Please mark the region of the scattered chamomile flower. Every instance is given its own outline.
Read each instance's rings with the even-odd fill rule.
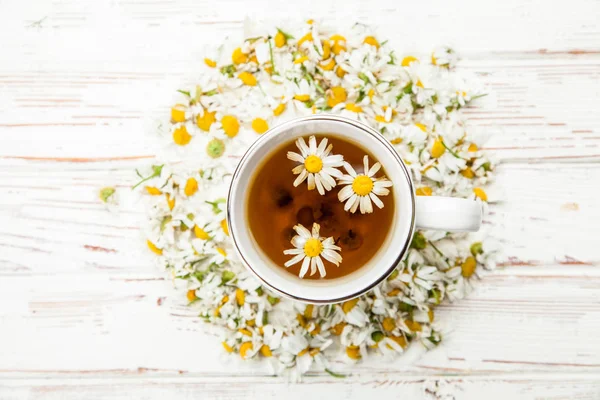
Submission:
[[[392,186],[392,182],[384,177],[375,178],[375,174],[380,170],[381,164],[378,162],[369,168],[368,156],[366,154],[363,159],[363,173],[357,174],[353,167],[349,163],[345,162],[344,167],[348,173],[339,178],[338,182],[342,185],[347,185],[338,192],[338,198],[340,202],[345,202],[344,210],[353,213],[360,207],[361,214],[369,213],[373,212],[372,201],[379,209],[385,206],[378,196],[384,196],[389,194],[388,188]]]
[[[180,90],[181,99],[173,102],[157,130],[164,139],[164,152],[159,152],[160,162],[138,172],[137,193],[141,194],[148,214],[144,245],[159,265],[169,271],[175,282],[183,282],[182,300],[205,321],[222,328],[224,354],[247,359],[265,358],[273,374],[285,374],[296,380],[313,366],[338,377],[329,364],[338,354],[351,364],[375,354],[396,358],[414,341],[430,349],[442,340],[433,309],[442,302],[461,299],[472,290],[483,271],[495,267],[500,251],[483,232],[474,239],[469,235],[431,231],[417,232],[405,259],[390,276],[365,295],[338,305],[305,305],[275,295],[254,278],[235,255],[225,218],[225,201],[231,177],[243,152],[267,129],[296,116],[325,112],[343,115],[370,125],[388,139],[408,166],[419,195],[435,195],[474,198],[487,205],[486,198],[495,199],[487,186],[494,177],[494,161],[482,148],[490,129],[466,128],[466,116],[460,111],[485,94],[473,76],[455,68],[456,54],[447,48],[436,49],[431,60],[416,57],[392,46],[365,25],[323,27],[316,20],[274,28],[257,27],[247,40],[233,45],[225,44],[202,60],[202,74],[191,88]],[[332,187],[341,176],[342,157],[333,161]],[[375,178],[366,167],[363,172],[373,186],[364,207],[371,207]],[[321,163],[331,156],[327,144],[314,142],[315,153],[322,145]],[[311,153],[297,156],[299,178]],[[291,257],[301,256],[297,263],[307,258],[303,248],[293,247]],[[307,262],[311,273],[321,272],[316,260]],[[342,189],[351,192],[346,204],[352,199],[352,175]],[[439,139],[436,149],[437,158],[432,156],[433,144]],[[361,207],[360,199],[349,207]],[[314,172],[313,187],[319,189]],[[318,237],[322,246],[328,239]],[[329,249],[338,257],[341,252]]]
[[[291,243],[295,248],[283,251],[287,255],[295,256],[283,265],[287,268],[302,261],[302,265],[298,277],[303,278],[310,268],[310,276],[314,275],[318,270],[322,279],[326,276],[326,271],[322,258],[337,266],[342,262],[342,258],[338,253],[342,249],[335,245],[333,237],[324,238],[319,236],[320,225],[313,222],[312,232],[300,224],[296,225],[292,228],[296,231],[297,235],[292,238]]]
[[[308,146],[303,138],[297,138],[296,145],[301,153],[291,152],[287,152],[287,158],[293,161],[301,163],[291,171],[296,175],[298,175],[293,184],[296,188],[307,179],[309,191],[317,188],[319,194],[324,195],[326,190],[327,192],[337,185],[334,177],[339,178],[343,175],[337,168],[343,166],[343,155],[338,155],[330,154],[334,145],[328,144],[328,138],[323,138],[317,146],[316,136],[310,136]]]

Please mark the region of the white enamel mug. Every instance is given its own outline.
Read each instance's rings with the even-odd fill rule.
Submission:
[[[388,276],[402,260],[408,249],[416,229],[431,229],[447,231],[477,231],[481,223],[481,205],[472,200],[445,197],[415,196],[415,189],[407,167],[390,143],[377,131],[359,122],[338,116],[325,114],[319,114],[292,120],[275,127],[261,136],[248,150],[241,160],[232,178],[227,207],[227,215],[230,233],[242,261],[266,286],[284,296],[305,302],[323,304],[341,302],[358,296],[368,291]],[[249,228],[247,207],[250,186],[258,166],[276,150],[299,137],[307,137],[312,134],[318,134],[339,138],[354,143],[367,150],[381,163],[393,184],[392,188],[395,201],[394,221],[386,238],[380,249],[366,265],[350,274],[334,279],[312,280],[302,279],[286,271],[280,266],[275,265],[257,244]]]

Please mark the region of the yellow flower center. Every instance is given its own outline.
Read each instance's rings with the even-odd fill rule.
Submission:
[[[308,239],[304,246],[304,252],[307,257],[315,257],[321,254],[322,250],[323,250],[323,246],[320,240],[315,238],[312,238]]]
[[[194,225],[194,232],[197,238],[203,240],[207,240],[211,237],[210,236],[205,230],[201,228],[196,225],[195,227]]]
[[[320,172],[323,166],[322,159],[315,155],[309,155],[305,160],[304,164],[306,169],[309,173],[316,173]]]
[[[365,196],[369,194],[372,190],[374,185],[372,179],[365,175],[358,175],[354,180],[352,184],[352,188],[355,193],[360,196]]]

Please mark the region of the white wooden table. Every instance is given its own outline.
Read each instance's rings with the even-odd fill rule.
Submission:
[[[230,0],[71,1],[3,1],[0,8],[0,399],[142,398],[155,399],[243,398],[420,398],[425,382],[448,381],[457,398],[497,398],[600,399],[600,163],[600,2],[588,0],[556,1],[508,0],[497,2],[439,0],[428,2],[372,1],[304,1],[284,6],[281,2]],[[319,372],[305,377],[304,384],[291,386],[252,363],[243,363],[224,356],[215,336],[171,296],[173,284],[152,266],[138,229],[141,212],[134,204],[116,213],[107,211],[97,199],[98,188],[114,184],[125,192],[133,180],[132,169],[149,161],[156,150],[144,124],[148,115],[167,112],[175,89],[196,77],[204,45],[219,42],[226,35],[241,38],[245,16],[275,20],[288,17],[349,18],[377,25],[402,51],[426,53],[439,44],[452,44],[463,57],[459,67],[476,72],[494,93],[497,108],[467,110],[472,122],[496,132],[488,146],[502,160],[496,183],[502,194],[486,222],[505,247],[505,266],[482,281],[477,292],[467,300],[440,308],[439,316],[453,329],[440,347],[415,360],[400,359],[393,363],[372,362],[354,367],[352,378],[340,380]]]

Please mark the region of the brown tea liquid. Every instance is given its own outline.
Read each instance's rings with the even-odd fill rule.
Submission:
[[[293,140],[278,149],[258,167],[251,184],[247,210],[249,227],[256,241],[265,254],[276,264],[290,273],[298,276],[302,261],[287,268],[283,266],[292,256],[282,254],[284,250],[293,248],[290,241],[296,234],[292,227],[299,223],[311,231],[313,222],[320,224],[320,236],[334,238],[337,245],[342,249],[340,253],[343,259],[338,268],[323,258],[327,274],[324,279],[332,279],[344,276],[362,267],[375,255],[382,245],[391,227],[394,216],[394,200],[392,191],[386,196],[379,196],[385,207],[381,209],[373,204],[374,213],[362,215],[358,209],[354,214],[344,211],[344,204],[339,201],[337,195],[344,186],[338,185],[324,195],[320,195],[316,189],[308,190],[306,180],[296,188],[293,183],[297,176],[291,170],[299,164],[286,158],[288,151],[300,153]],[[369,167],[377,161],[370,153],[352,143],[333,137],[325,135],[333,146],[331,154],[341,154],[354,168],[358,174],[363,173],[363,158],[365,154],[369,156]],[[321,279],[318,272],[312,276],[308,272],[303,279]],[[379,177],[386,174],[383,167],[375,176]],[[318,144],[324,136],[317,135]],[[341,171],[346,175],[346,171],[342,166]],[[308,135],[303,139],[308,143]]]

